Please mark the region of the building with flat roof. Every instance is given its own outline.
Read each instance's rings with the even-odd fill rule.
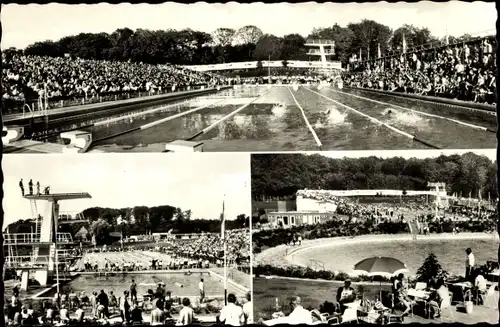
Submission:
[[[324,223],[334,218],[334,212],[328,212],[306,211],[286,211],[282,212],[271,212],[267,213],[267,217],[269,222],[272,226],[277,227],[289,228],[294,226],[311,225],[317,224]]]

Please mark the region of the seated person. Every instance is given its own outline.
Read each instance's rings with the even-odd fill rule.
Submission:
[[[76,315],[76,319],[75,317],[76,323],[82,323],[84,319],[84,314],[83,305],[79,305],[79,306],[75,313]]]
[[[301,303],[301,299],[300,297],[296,297],[291,303],[290,305],[292,309],[292,311],[288,317],[289,318],[288,323],[291,324],[312,324],[313,322],[311,312],[310,312],[302,307]]]
[[[354,289],[351,286],[351,281],[348,279],[344,281],[344,285],[343,287],[339,287],[337,291],[336,299],[340,308],[341,313],[343,313],[345,309],[345,304],[354,302],[356,298],[356,294]]]
[[[407,292],[408,290],[407,284],[405,282],[404,274],[399,274],[399,276],[395,279],[394,288],[396,293],[394,295],[395,300],[396,304],[402,306],[404,310],[401,316],[405,316],[409,314],[411,310],[413,302],[408,296]]]
[[[66,305],[62,305],[59,315],[60,317],[60,321],[65,324],[69,322],[69,315],[68,311],[66,307]]]
[[[151,325],[163,325],[165,321],[165,315],[163,309],[162,302],[159,301],[155,303],[155,308],[151,313]]]
[[[429,309],[429,313],[431,318],[438,318],[441,314],[440,310],[441,304],[443,301],[451,301],[448,289],[444,284],[444,280],[442,278],[437,281],[436,286],[436,291],[432,292],[427,303]]]
[[[133,323],[142,323],[143,319],[142,318],[142,311],[138,306],[137,302],[135,302],[133,306],[133,308],[131,312],[131,318]]]
[[[474,291],[474,295],[477,296],[477,301],[478,305],[480,305],[484,304],[484,295],[485,295],[487,291],[487,287],[486,280],[484,277],[484,272],[480,269],[479,269],[475,271],[475,273],[476,277],[475,277],[473,289]]]
[[[194,319],[194,312],[192,308],[190,306],[190,300],[187,298],[183,298],[182,303],[183,307],[180,312],[178,321],[177,321],[176,325],[182,325],[184,326],[192,324]]]

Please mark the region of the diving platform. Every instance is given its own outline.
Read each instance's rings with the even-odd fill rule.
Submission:
[[[319,57],[319,61],[317,61],[315,66],[317,66],[318,70],[323,73],[330,74],[335,71],[342,70],[340,62],[336,62],[329,60],[330,57],[335,55],[335,41],[330,39],[309,39],[305,41],[305,46],[309,48],[307,54],[308,56]]]
[[[75,244],[70,233],[63,233],[57,232],[59,217],[70,218],[67,214],[60,214],[60,201],[82,199],[90,199],[91,195],[87,192],[73,193],[51,193],[47,192],[42,194],[28,194],[23,197],[30,201],[33,218],[35,222],[35,230],[31,233],[3,233],[4,244],[7,248],[7,254],[5,261],[7,267],[22,270],[22,278],[21,289],[25,290],[27,289],[30,271],[33,271],[35,279],[43,286],[47,285],[49,279],[55,276],[59,281],[59,268],[61,264],[65,264],[75,258],[75,253],[66,248]],[[45,206],[43,214],[38,213],[37,201],[45,201]],[[32,247],[30,254],[19,253],[18,247]]]
[[[25,195],[25,199],[36,200],[53,201],[66,200],[83,199],[88,198],[92,198],[90,194],[86,192],[82,192],[84,193],[65,193],[43,194],[36,194],[30,195],[32,194]]]

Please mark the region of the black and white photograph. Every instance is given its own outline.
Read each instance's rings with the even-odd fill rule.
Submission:
[[[495,150],[437,151],[369,151],[353,151],[344,156],[331,152],[312,154],[252,154],[252,215],[258,222],[253,232],[254,280],[253,285],[255,321],[264,325],[289,324],[331,324],[354,323],[384,324],[393,323],[498,323],[498,255],[499,239],[496,231],[498,220],[498,200]]]
[[[3,157],[3,170],[8,171],[4,183],[5,198],[4,202],[3,243],[5,262],[3,269],[4,295],[6,326],[21,326],[176,325],[212,325],[218,322],[239,326],[252,323],[250,232],[250,211],[249,156],[245,154],[205,154],[201,161],[196,154],[165,155],[161,154],[130,155],[112,154],[86,156],[33,154]]]
[[[205,152],[244,151],[251,152],[394,149],[459,149],[492,148],[496,147],[496,11],[494,3],[453,1],[442,3],[423,1],[415,3],[285,3],[213,4],[205,3],[121,4],[69,5],[53,3],[45,5],[2,5],[2,101],[4,153],[165,152]]]

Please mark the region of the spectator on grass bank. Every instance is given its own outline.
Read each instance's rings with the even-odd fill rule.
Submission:
[[[219,318],[220,322],[222,322],[227,325],[238,326],[244,325],[245,319],[242,307],[238,306],[236,303],[236,296],[232,293],[228,295],[227,300],[228,304],[221,310]]]
[[[185,298],[181,301],[183,306],[180,312],[179,317],[177,323],[177,325],[182,325],[184,326],[192,324],[194,319],[194,312],[190,305],[190,301],[189,298]]]

